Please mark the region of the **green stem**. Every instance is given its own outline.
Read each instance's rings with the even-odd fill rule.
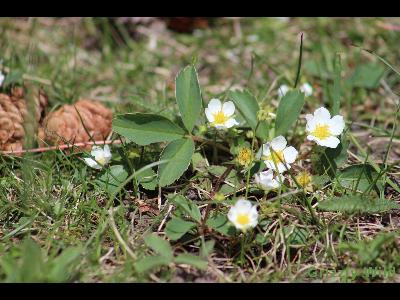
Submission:
[[[213,142],[214,142],[213,149],[213,163],[216,164],[218,159],[218,150],[216,146],[217,142],[216,144],[217,136],[217,131],[215,128],[215,132]]]
[[[301,33],[301,34],[300,51],[299,56],[297,72],[295,81],[294,86],[294,88],[296,88],[300,77],[300,73],[302,61],[302,57],[303,43],[303,33]]]
[[[252,162],[249,164],[249,168],[247,172],[246,185],[245,199],[247,199],[249,187],[250,179],[251,168]],[[257,124],[253,132],[253,134],[251,146],[251,152],[253,156],[254,150],[254,146],[256,135],[256,133],[260,123],[260,121],[257,121]]]
[[[245,245],[246,233],[244,232],[241,239],[241,244],[240,261],[240,265],[243,266],[244,264],[244,256],[245,250],[244,252]]]

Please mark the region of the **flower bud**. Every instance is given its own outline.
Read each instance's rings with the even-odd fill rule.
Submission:
[[[213,200],[218,201],[220,202],[225,200],[225,195],[223,193],[219,192],[218,192],[214,195]]]

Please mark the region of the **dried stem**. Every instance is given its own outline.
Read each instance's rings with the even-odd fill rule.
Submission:
[[[6,155],[11,154],[35,153],[45,152],[49,151],[58,150],[63,150],[75,147],[83,147],[89,145],[93,145],[114,144],[121,144],[121,140],[107,140],[109,141],[104,141],[84,142],[72,144],[64,144],[56,146],[44,147],[36,148],[32,149],[28,149],[16,151],[0,151],[0,154]]]

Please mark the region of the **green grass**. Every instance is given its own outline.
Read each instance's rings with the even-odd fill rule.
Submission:
[[[351,135],[348,160],[338,163],[341,169],[358,164],[368,162],[378,175],[373,176],[382,187],[377,193],[359,171],[347,175],[346,187],[338,174],[328,181],[321,176],[315,190],[303,199],[313,205],[320,224],[315,223],[305,204],[289,189],[276,196],[264,197],[250,190],[250,200],[260,200],[262,217],[253,237],[249,236],[244,264],[239,262],[240,241],[216,231],[206,236],[206,241],[215,240],[212,251],[206,251],[201,236],[189,234],[171,243],[175,257],[182,253],[202,254],[209,260],[206,271],[175,262],[145,274],[138,273],[135,264],[143,258],[157,253],[146,245],[142,237],[151,232],[158,232],[164,237],[166,221],[180,210],[173,209],[168,194],[175,192],[191,197],[204,214],[208,194],[223,170],[206,170],[200,162],[179,181],[161,190],[146,190],[136,184],[125,185],[118,194],[111,196],[96,180],[99,172],[89,168],[80,160],[81,154],[56,151],[15,157],[0,156],[0,281],[57,282],[163,282],[200,281],[222,282],[343,281],[340,277],[322,278],[309,274],[347,270],[357,275],[350,280],[364,282],[398,282],[400,267],[399,210],[361,215],[354,213],[324,212],[315,208],[318,201],[346,193],[374,193],[374,197],[399,203],[399,164],[398,95],[400,91],[400,77],[378,58],[350,44],[370,50],[399,70],[398,32],[381,28],[380,23],[400,23],[399,18],[292,18],[288,23],[272,18],[245,18],[240,20],[241,36],[234,28],[232,20],[226,19],[217,20],[215,26],[190,34],[180,34],[169,31],[158,33],[157,49],[149,49],[149,37],[145,33],[121,46],[110,33],[107,20],[33,18],[28,20],[1,18],[0,23],[0,57],[3,66],[15,74],[23,74],[30,83],[42,84],[50,100],[49,111],[64,103],[71,103],[81,97],[102,101],[116,113],[137,112],[153,112],[176,121],[178,112],[174,91],[174,79],[179,70],[195,59],[204,100],[216,97],[227,99],[229,90],[237,87],[250,89],[260,103],[278,107],[277,89],[280,84],[295,85],[299,54],[300,32],[304,33],[300,84],[309,81],[317,92],[307,99],[303,112],[330,105],[337,94],[335,59],[339,52],[341,59],[342,93],[340,111],[345,117]],[[112,147],[114,164],[118,164],[135,151],[144,151],[142,157],[130,159],[136,169],[157,161],[163,144],[144,148],[125,144]],[[305,139],[304,122],[300,122],[287,136],[290,144],[299,147]],[[308,155],[303,161],[303,167],[315,172],[320,163]],[[383,275],[370,276],[366,270],[390,270]],[[219,151],[221,159],[218,164],[222,165],[232,158]],[[228,174],[227,180],[235,184],[243,178]],[[97,47],[88,47],[88,39],[95,39]],[[219,211],[226,213],[226,207],[215,205]],[[161,199],[159,212],[158,195]]]

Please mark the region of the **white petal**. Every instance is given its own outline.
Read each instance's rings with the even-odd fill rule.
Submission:
[[[268,180],[264,180],[260,185],[266,189],[268,190],[271,189],[275,189],[279,187],[280,185],[278,181],[274,179],[266,179]]]
[[[111,158],[111,156],[106,156],[108,157],[104,157],[104,165],[106,165],[110,162]]]
[[[235,110],[235,106],[233,102],[232,101],[228,101],[226,102],[222,105],[222,109],[223,113],[227,116],[232,116],[234,114]]]
[[[262,182],[262,180],[260,174],[255,174],[255,183],[257,184],[261,184]]]
[[[215,124],[214,127],[219,130],[223,130],[227,128],[224,124]]]
[[[250,224],[249,222],[249,227],[252,227],[253,228],[257,226],[258,222],[258,216],[257,218],[251,219]]]
[[[212,113],[218,113],[222,108],[222,104],[220,100],[214,98],[213,100],[212,98],[208,104],[209,111]]]
[[[327,122],[330,118],[330,114],[328,110],[326,108],[322,107],[315,110],[314,114],[315,120],[316,118],[316,123]]]
[[[213,123],[215,119],[213,114],[209,108],[207,108],[209,107],[205,108],[205,113],[208,120],[208,121],[212,123],[212,121]]]
[[[95,157],[101,155],[103,155],[103,151],[104,152],[102,147],[95,145],[94,147],[93,145],[91,152],[91,156]]]
[[[289,88],[287,85],[281,85],[278,90],[279,99],[280,98],[281,98],[288,92]]]
[[[110,159],[112,156],[109,145],[105,145],[104,148],[104,155],[105,159]]]
[[[335,115],[328,123],[329,125],[329,129],[331,133],[331,134],[337,136],[341,134],[345,126],[345,123],[343,117],[339,115]]]
[[[340,142],[341,141],[337,138],[333,136],[332,136],[322,140],[316,139],[317,144],[319,144],[319,145],[331,148],[336,148]]]
[[[289,164],[294,162],[295,161],[298,154],[298,152],[294,147],[290,146],[291,147],[288,147],[283,150],[283,154],[284,156],[285,162]]]
[[[308,135],[307,138],[307,140],[311,141],[315,141],[318,139],[312,135]]]
[[[257,207],[258,206],[254,205],[251,210],[250,213],[250,220],[251,218],[252,227],[255,227],[257,223],[258,215]]]
[[[233,223],[235,223],[237,215],[237,210],[233,205],[229,211],[227,215],[228,219]]]
[[[269,170],[261,172],[260,173],[260,177],[265,179],[269,179],[272,180],[273,176],[273,170],[269,169]]]
[[[271,152],[270,149],[271,145],[270,143],[267,143],[263,144],[262,148],[262,152],[264,156],[270,156]]]
[[[280,184],[273,178],[273,170],[271,169],[268,170],[255,175],[255,182],[259,185],[268,190],[277,188]]]
[[[227,120],[224,124],[224,125],[226,128],[230,128],[234,126],[240,124],[233,118],[231,118]]]
[[[235,206],[238,210],[239,212],[243,213],[247,212],[251,209],[252,205],[250,201],[244,199],[240,199],[236,202]]]
[[[306,127],[306,131],[308,132],[312,132],[314,131],[317,124],[316,119],[313,115],[309,114],[307,114],[306,117],[307,122]]]
[[[90,167],[97,169],[101,169],[101,167],[96,161],[91,158],[84,158],[85,163]]]
[[[277,163],[278,169],[278,173],[283,173],[291,168],[292,167],[288,164],[279,163],[278,165]]]
[[[308,122],[314,118],[315,117],[311,114],[306,114],[305,118],[307,121]]]
[[[273,179],[269,184],[269,185],[271,189],[275,189],[279,187],[280,185],[280,184],[277,180]]]
[[[286,147],[287,143],[286,139],[282,136],[279,136],[272,139],[271,144],[272,149],[276,151],[282,150]]]
[[[268,168],[272,169],[280,173],[286,172],[285,171],[290,169],[290,165],[286,164],[287,168],[286,168],[284,164],[280,162],[277,162],[276,165],[278,167],[275,167],[275,163],[271,160],[266,160],[268,161],[264,161],[264,162]]]
[[[308,83],[304,83],[300,88],[300,89],[305,95],[306,96],[311,96],[313,94],[313,90],[312,86]]]

